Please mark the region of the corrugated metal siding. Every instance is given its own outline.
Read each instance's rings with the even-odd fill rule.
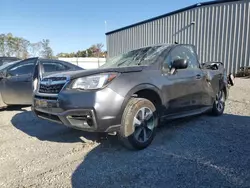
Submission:
[[[245,1],[240,1],[210,5],[195,8],[149,22],[130,28],[107,35],[107,46],[109,57],[111,57],[128,51],[134,49],[154,44],[167,43],[173,43],[177,41],[180,43],[195,44],[201,62],[212,61],[220,61],[224,62],[228,72],[235,72],[242,66],[250,66],[250,39],[249,35],[250,19],[250,0],[243,0]]]

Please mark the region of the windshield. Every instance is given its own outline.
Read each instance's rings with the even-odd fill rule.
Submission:
[[[19,61],[15,61],[7,63],[6,63],[0,66],[0,71],[3,71],[14,64],[19,62],[22,60],[17,60]]]
[[[124,67],[129,66],[142,65],[146,66],[152,64],[162,52],[170,46],[170,44],[166,45],[164,45],[147,47],[134,50],[128,52],[123,54],[121,54],[112,58],[109,58],[105,64],[101,66],[101,68],[112,67]]]

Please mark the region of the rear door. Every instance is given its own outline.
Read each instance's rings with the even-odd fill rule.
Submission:
[[[168,110],[168,114],[180,114],[200,108],[202,106],[201,99],[202,99],[203,87],[202,80],[204,76],[203,73],[199,67],[199,65],[196,53],[187,45],[178,45],[170,51],[165,60],[163,65],[164,71],[169,73],[165,74],[166,84],[163,88],[163,92],[166,98],[167,98],[167,102],[166,106]],[[187,69],[178,69],[175,73],[171,73],[171,65],[175,59],[184,59],[188,60],[189,64]]]
[[[3,101],[7,104],[14,104],[27,105],[31,104],[32,100],[32,91],[33,93],[32,86],[32,78],[35,65],[37,58],[31,58],[33,59],[28,59],[20,62],[9,68],[6,73],[7,77],[2,80],[2,92],[1,90]]]

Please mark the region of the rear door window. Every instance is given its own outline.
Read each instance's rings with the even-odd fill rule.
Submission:
[[[44,69],[44,71],[47,72],[57,72],[69,70],[70,68],[59,62],[55,61],[44,61],[42,62]]]

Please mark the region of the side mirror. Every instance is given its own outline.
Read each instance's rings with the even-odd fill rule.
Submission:
[[[177,59],[173,61],[172,68],[177,69],[186,69],[188,66],[188,60],[184,59]]]

